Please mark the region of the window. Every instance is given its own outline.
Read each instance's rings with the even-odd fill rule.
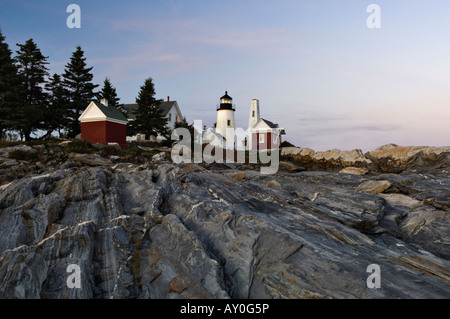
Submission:
[[[259,134],[259,143],[264,143],[265,139],[265,135],[263,134]]]
[[[231,120],[227,120],[227,126],[231,126]]]
[[[169,113],[168,120],[171,121],[171,113]]]
[[[252,113],[252,117],[255,117],[255,111],[253,109]]]

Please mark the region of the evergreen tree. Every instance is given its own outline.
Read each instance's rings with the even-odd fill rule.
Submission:
[[[43,56],[40,50],[32,39],[28,39],[24,44],[16,44],[19,48],[16,58],[18,69],[18,73],[21,79],[22,99],[19,108],[16,113],[18,117],[16,121],[17,127],[21,134],[27,141],[31,139],[31,133],[37,129],[41,128],[45,113],[45,107],[47,103],[48,95],[43,89],[48,75],[48,70],[46,61],[48,57]]]
[[[113,87],[109,79],[107,77],[104,81],[102,90],[99,93],[99,97],[107,100],[109,106],[113,106],[117,108],[123,105],[119,103],[120,99],[117,97],[116,88]]]
[[[85,61],[84,52],[78,45],[75,52],[73,52],[70,62],[66,65],[65,72],[63,75],[64,80],[63,81],[64,87],[66,88],[69,100],[69,105],[67,113],[68,125],[68,136],[72,138],[79,134],[81,130],[78,118],[90,102],[96,98],[96,94],[93,90],[99,86],[92,83],[93,77],[92,71],[93,67],[88,67]]]
[[[145,139],[149,140],[151,135],[156,137],[159,134],[166,137],[168,133],[167,122],[167,118],[162,115],[162,110],[158,107],[163,101],[155,99],[155,91],[153,82],[151,78],[145,80],[143,87],[142,85],[136,101],[138,107],[135,113],[137,118],[130,125],[130,130],[129,128],[130,135],[141,134],[145,134]]]
[[[19,89],[20,79],[18,75],[18,71],[13,59],[11,56],[12,53],[1,31],[0,32],[0,139],[4,137],[6,130],[16,128],[15,115],[19,106],[20,100]]]
[[[175,124],[175,129],[180,128],[184,128],[188,130],[190,134],[191,138],[191,146],[193,149],[194,143],[198,142],[194,139],[198,136],[200,136],[201,132],[200,134],[197,129],[194,127],[194,123],[190,124],[189,125],[185,117],[182,120],[176,123]],[[176,139],[179,138],[177,134],[173,134]],[[170,138],[171,144],[175,141],[171,140],[171,134],[170,137]],[[172,145],[167,145],[170,146]]]
[[[45,117],[44,126],[47,131],[44,137],[50,136],[53,131],[57,130],[60,137],[62,137],[62,130],[68,126],[66,116],[68,105],[68,99],[66,95],[66,91],[63,85],[60,75],[56,74],[49,78],[49,82],[47,83],[46,88],[50,92],[49,102],[46,111]]]

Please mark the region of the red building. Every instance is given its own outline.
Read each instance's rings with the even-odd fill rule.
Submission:
[[[260,117],[260,113],[259,100],[253,99],[251,103],[249,120],[248,135],[245,142],[248,150],[257,151],[265,151],[276,150],[280,148],[281,144],[281,136],[286,134],[284,128],[280,128],[279,125]]]
[[[279,128],[278,124],[275,124],[267,120],[260,118],[253,127],[251,127],[249,132],[250,138],[250,150],[259,151],[275,150],[280,148],[281,142],[281,135],[285,135],[284,129]]]
[[[99,143],[102,144],[119,144],[121,148],[126,148],[126,130],[128,121],[124,115],[116,108],[112,106],[108,106],[107,100],[103,99],[101,103],[92,101],[78,119],[81,123],[81,139],[86,140],[93,144]]]

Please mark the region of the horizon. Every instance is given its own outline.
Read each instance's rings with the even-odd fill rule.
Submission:
[[[315,151],[360,149],[365,153],[387,144],[406,146],[450,146],[450,92],[450,46],[446,40],[446,31],[450,29],[450,3],[441,0],[430,3],[423,1],[348,1],[344,3],[301,1],[240,1],[214,2],[192,1],[188,4],[177,0],[160,2],[136,1],[121,4],[102,1],[73,1],[81,7],[81,28],[67,28],[66,21],[70,14],[65,11],[70,2],[53,1],[5,0],[0,9],[0,27],[14,56],[18,44],[33,38],[44,55],[48,57],[50,73],[62,73],[77,45],[84,49],[87,66],[93,66],[94,83],[101,86],[106,76],[110,79],[122,104],[134,103],[140,87],[146,78],[151,77],[155,84],[156,98],[176,100],[189,124],[200,119],[210,128],[216,120],[216,105],[227,90],[236,105],[236,127],[247,128],[251,99],[259,99],[262,117],[287,129],[283,140]],[[369,29],[367,7],[373,2],[381,8],[381,28]]]

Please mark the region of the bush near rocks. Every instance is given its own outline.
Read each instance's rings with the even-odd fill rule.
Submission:
[[[38,158],[38,153],[36,152],[29,152],[18,149],[16,150],[10,151],[8,157],[11,159],[13,159],[21,161],[27,161],[34,160]]]

